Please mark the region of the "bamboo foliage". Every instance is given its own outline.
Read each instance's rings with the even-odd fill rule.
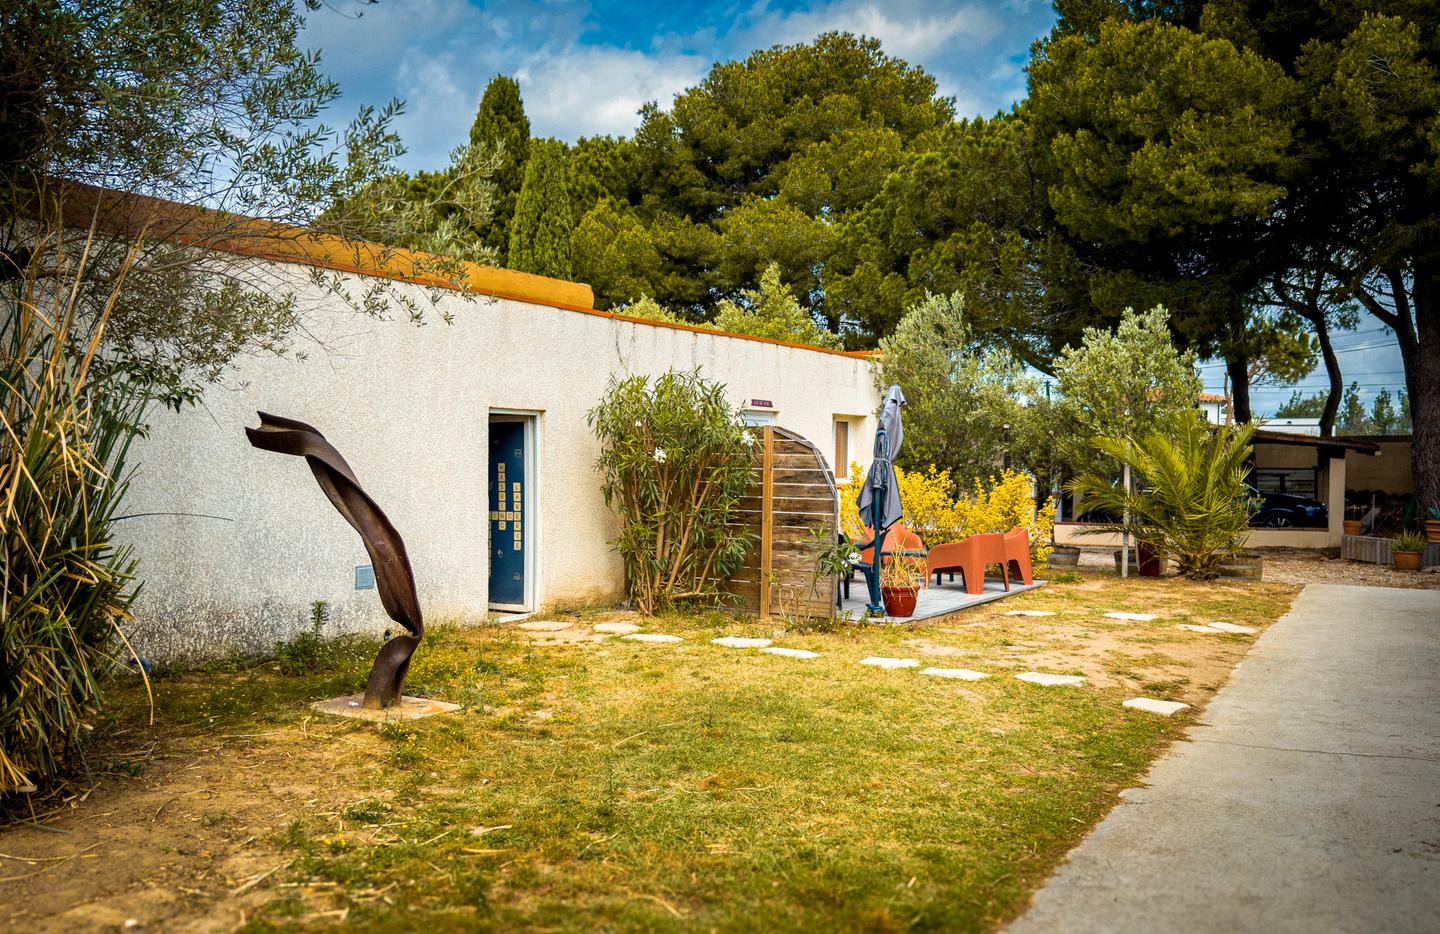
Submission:
[[[1086,499],[1080,513],[1099,510],[1113,516],[1126,516],[1130,519],[1096,524],[1085,529],[1085,533],[1128,532],[1163,556],[1176,562],[1181,573],[1196,579],[1214,578],[1218,563],[1241,549],[1246,538],[1253,498],[1246,483],[1247,463],[1252,451],[1253,426],[1247,424],[1209,428],[1200,417],[1185,413],[1167,433],[1153,432],[1141,438],[1096,438],[1093,443],[1098,451],[1132,468],[1138,478],[1133,491],[1125,491],[1109,477],[1091,473],[1073,482],[1069,488]]]
[[[125,490],[124,463],[144,410],[142,397],[122,383],[95,379],[105,325],[124,278],[115,279],[97,319],[77,320],[94,233],[67,247],[61,227],[36,223],[30,264],[7,272],[0,295],[0,573],[0,794],[43,784],[70,763],[100,706],[103,679],[127,644],[121,627],[136,592],[134,557],[110,539],[115,510]]]
[[[651,380],[642,375],[611,381],[604,398],[587,416],[602,449],[597,465],[606,502],[619,515],[621,534],[611,542],[625,562],[628,591],[640,610],[648,614],[685,600],[719,600],[722,583],[742,565],[749,535],[729,522],[746,491],[756,454],[756,439],[725,398],[723,385],[701,378],[699,372],[668,372]]]

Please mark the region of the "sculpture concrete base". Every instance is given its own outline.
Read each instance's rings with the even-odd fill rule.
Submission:
[[[369,709],[362,707],[363,694],[353,694],[316,702],[311,705],[316,710],[335,716],[381,722],[391,720],[415,720],[436,714],[452,712],[460,709],[460,705],[427,698],[403,696],[387,708]]]

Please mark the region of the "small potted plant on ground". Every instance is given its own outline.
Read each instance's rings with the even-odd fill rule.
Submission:
[[[1432,506],[1429,510],[1429,517],[1424,522],[1427,543],[1440,544],[1440,506]]]
[[[1417,531],[1407,529],[1398,535],[1392,542],[1392,552],[1395,567],[1397,571],[1419,571],[1421,567],[1422,557],[1425,545],[1425,540]]]
[[[1344,517],[1342,521],[1343,534],[1349,536],[1360,536],[1363,523],[1364,507],[1358,504],[1351,504],[1344,507]]]
[[[909,617],[914,615],[919,589],[926,579],[927,567],[924,559],[915,556],[887,554],[881,564],[881,591],[886,615],[899,618]]]

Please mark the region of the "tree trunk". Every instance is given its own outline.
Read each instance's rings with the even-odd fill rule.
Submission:
[[[1248,365],[1248,360],[1245,355],[1237,353],[1226,358],[1226,368],[1230,378],[1230,390],[1233,402],[1231,403],[1234,423],[1249,423],[1252,419]]]
[[[1399,333],[1413,422],[1412,472],[1416,496],[1423,511],[1440,504],[1440,269],[1417,263],[1411,297],[1415,327],[1413,334]]]
[[[1326,319],[1323,311],[1316,317],[1306,316],[1316,328],[1316,333],[1329,383],[1329,390],[1321,417],[1319,429],[1321,437],[1333,437],[1334,428],[1344,391],[1343,376],[1330,336]]]

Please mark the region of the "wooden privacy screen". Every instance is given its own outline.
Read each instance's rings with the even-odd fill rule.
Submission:
[[[767,426],[761,429],[762,456],[752,472],[752,482],[733,522],[749,529],[752,541],[742,566],[731,578],[727,587],[741,609],[767,617],[772,613],[818,616],[829,615],[834,594],[834,581],[830,578],[816,578],[819,550],[817,529],[826,541],[834,541],[839,525],[839,495],[830,469],[820,449],[801,436],[781,427]]]

